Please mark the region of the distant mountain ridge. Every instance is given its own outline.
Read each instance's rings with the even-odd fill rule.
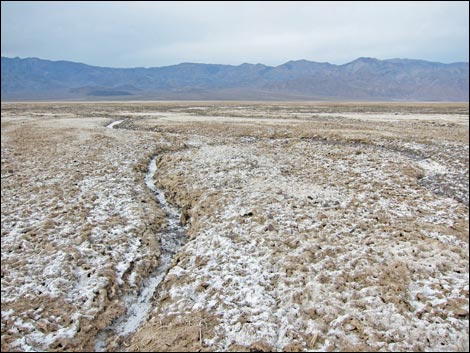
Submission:
[[[185,63],[170,66],[145,68],[108,68],[67,61],[53,61],[34,58],[15,58],[1,57],[1,101],[16,100],[169,100],[173,99],[202,100],[355,100],[380,101],[469,101],[469,63],[446,64],[421,60],[403,59],[392,59],[384,60],[362,57],[343,65],[337,65],[304,60],[290,61],[278,66],[245,63],[237,66],[230,65]]]

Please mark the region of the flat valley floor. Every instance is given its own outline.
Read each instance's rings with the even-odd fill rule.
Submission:
[[[1,351],[469,351],[469,104],[399,103],[137,102],[121,103],[1,103]],[[148,182],[162,191],[170,205],[177,208],[185,242],[177,247],[164,246],[163,236],[171,220]],[[145,300],[141,299],[164,255],[172,256],[158,286]],[[115,323],[122,319],[141,324],[135,329],[125,329]],[[149,162],[156,156],[156,175],[149,174]]]

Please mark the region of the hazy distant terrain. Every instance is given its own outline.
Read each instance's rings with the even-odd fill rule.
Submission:
[[[15,58],[1,57],[1,91],[2,101],[15,100],[199,100],[349,100],[376,101],[469,101],[469,66],[467,62],[447,64],[418,60],[400,59],[380,60],[362,57],[343,65],[336,65],[305,60],[291,61],[275,67],[258,64],[227,65],[186,63],[166,67],[136,68],[113,68],[92,66],[68,61],[52,61],[35,58]]]

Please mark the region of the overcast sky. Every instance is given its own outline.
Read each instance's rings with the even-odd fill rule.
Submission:
[[[397,58],[421,59],[446,63],[469,60],[469,2],[303,2],[121,2],[83,2],[1,1],[1,56],[36,57],[53,60],[70,60],[94,65],[115,67],[164,66],[185,62],[218,63],[223,64],[262,63],[275,66],[290,60],[304,59],[339,64],[343,64],[362,56],[373,57],[380,59]]]

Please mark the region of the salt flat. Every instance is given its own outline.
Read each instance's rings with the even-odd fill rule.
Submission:
[[[199,102],[121,103],[55,103],[2,103],[2,166],[2,351],[25,350],[94,350],[98,336],[107,331],[107,341],[99,346],[109,351],[221,350],[326,351],[363,350],[468,351],[468,235],[469,231],[468,212],[468,104]],[[137,297],[160,262],[162,234],[169,220],[158,200],[146,184],[149,161],[157,156],[154,181],[169,202],[180,210],[187,240],[173,258],[165,276],[154,292],[142,325],[130,335],[109,330],[114,319],[125,317],[129,297]]]

